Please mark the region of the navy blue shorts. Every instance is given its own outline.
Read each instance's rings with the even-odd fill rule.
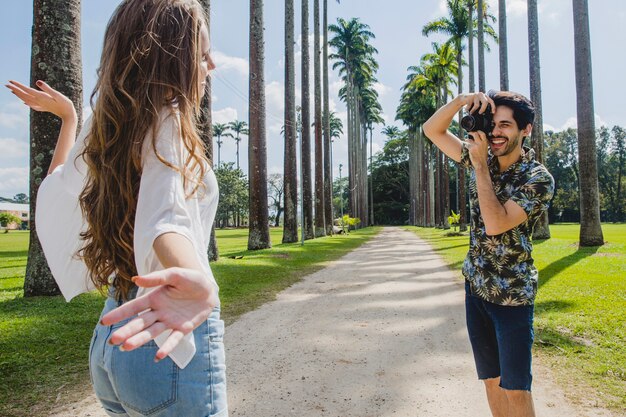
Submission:
[[[503,389],[531,391],[532,377],[531,367],[532,357],[532,345],[534,338],[533,324],[534,306],[503,306],[488,302],[473,294],[466,280],[466,295],[465,299],[467,328],[474,356],[479,380],[500,377],[500,385]]]

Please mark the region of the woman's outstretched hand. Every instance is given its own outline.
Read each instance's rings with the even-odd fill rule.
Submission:
[[[28,106],[34,110],[53,113],[64,121],[70,121],[77,118],[75,107],[70,99],[51,87],[43,81],[37,81],[36,84],[41,90],[34,89],[27,86],[16,81],[12,80],[6,86],[14,94]]]
[[[161,360],[169,354],[185,336],[207,319],[218,302],[217,292],[212,282],[202,273],[196,270],[174,267],[150,273],[133,279],[136,285],[140,287],[149,288],[157,287],[152,291],[126,303],[108,313],[102,317],[101,324],[108,326],[142,313],[114,332],[111,337],[109,343],[120,345],[123,350],[132,350],[148,342],[167,330],[172,331],[166,341],[157,352],[155,360]]]

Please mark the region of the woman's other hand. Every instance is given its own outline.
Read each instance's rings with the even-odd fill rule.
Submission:
[[[146,288],[158,287],[152,291],[126,303],[103,316],[101,324],[108,326],[142,313],[114,332],[110,339],[110,343],[121,346],[122,350],[132,350],[148,342],[167,330],[172,330],[165,343],[161,346],[156,355],[155,360],[160,360],[167,356],[178,344],[184,337],[208,318],[214,308],[219,302],[214,284],[202,273],[194,269],[174,267],[155,272],[142,276],[133,278],[136,285]]]
[[[73,119],[77,119],[76,111],[74,105],[70,99],[51,87],[43,81],[40,80],[35,83],[41,90],[34,89],[27,86],[16,81],[12,80],[6,86],[14,94],[28,106],[33,110],[53,113],[64,121],[68,121]]]

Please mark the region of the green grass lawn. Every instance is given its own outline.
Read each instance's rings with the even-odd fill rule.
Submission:
[[[22,292],[27,256],[29,233],[18,231],[0,235],[0,382],[0,416],[46,415],[49,410],[81,398],[90,390],[87,361],[89,342],[104,300],[98,293],[82,294],[67,304],[61,296],[22,298]],[[338,258],[359,246],[377,233],[379,228],[363,229],[346,236],[334,236],[307,241],[304,246],[297,244],[281,244],[282,229],[271,228],[272,249],[257,251],[247,251],[247,229],[217,230],[220,260],[211,265],[220,287],[220,296],[222,303],[222,317],[228,324],[245,312],[249,311],[274,298],[276,293],[296,282],[305,275],[323,267],[330,261]]]
[[[626,224],[602,224],[606,243],[603,247],[578,248],[579,225],[575,224],[550,225],[552,239],[534,242],[533,256],[539,271],[539,289],[536,301],[536,351],[544,362],[553,368],[558,381],[569,393],[572,400],[591,401],[615,409],[626,410]],[[468,248],[468,236],[447,237],[443,230],[407,227],[431,243],[449,265],[460,272]]]

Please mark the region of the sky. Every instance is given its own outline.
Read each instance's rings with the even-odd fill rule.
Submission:
[[[407,67],[418,64],[421,56],[432,50],[431,42],[445,42],[445,35],[422,36],[421,31],[425,24],[446,14],[445,0],[343,0],[339,3],[329,0],[329,22],[356,17],[369,26],[376,37],[372,42],[379,52],[376,58],[380,66],[376,88],[380,95],[385,124],[403,126],[394,120],[402,85],[406,82]],[[544,130],[559,130],[576,126],[576,105],[572,0],[538,0],[542,95]],[[244,0],[212,0],[211,31],[213,57],[217,65],[213,78],[213,122],[225,123],[234,120],[248,120],[248,44],[249,2]],[[620,46],[626,44],[626,3],[622,0],[589,0],[589,5],[596,125],[626,125],[626,106],[622,100],[626,89],[620,76],[626,67],[626,57]],[[265,78],[266,82],[268,173],[282,172],[283,142],[280,134],[284,109],[284,2],[280,0],[265,0]],[[0,196],[11,197],[18,193],[28,193],[29,111],[5,87],[0,92]],[[0,17],[0,79],[5,83],[11,79],[28,82],[30,71],[32,0],[13,1],[7,2]],[[119,0],[83,0],[81,30],[84,95],[84,115],[90,114],[89,96],[94,86],[105,27]],[[526,0],[507,0],[507,13],[510,89],[529,96],[527,11]],[[491,52],[486,53],[486,89],[499,89],[498,48],[492,41]],[[345,105],[337,98],[341,83],[336,73],[331,72],[329,106],[346,123]],[[296,0],[296,98],[300,101],[301,2]],[[345,136],[335,141],[333,148],[333,175],[338,177],[338,164],[344,164],[343,173],[347,172],[347,144]],[[221,153],[222,162],[235,161],[235,142],[225,137]],[[385,140],[380,125],[374,132],[373,148],[375,153],[382,148]],[[241,168],[247,173],[247,137],[240,144]],[[313,47],[313,17],[311,9],[309,44]],[[487,0],[493,14],[497,16],[497,0]],[[467,68],[463,70],[467,92]]]

